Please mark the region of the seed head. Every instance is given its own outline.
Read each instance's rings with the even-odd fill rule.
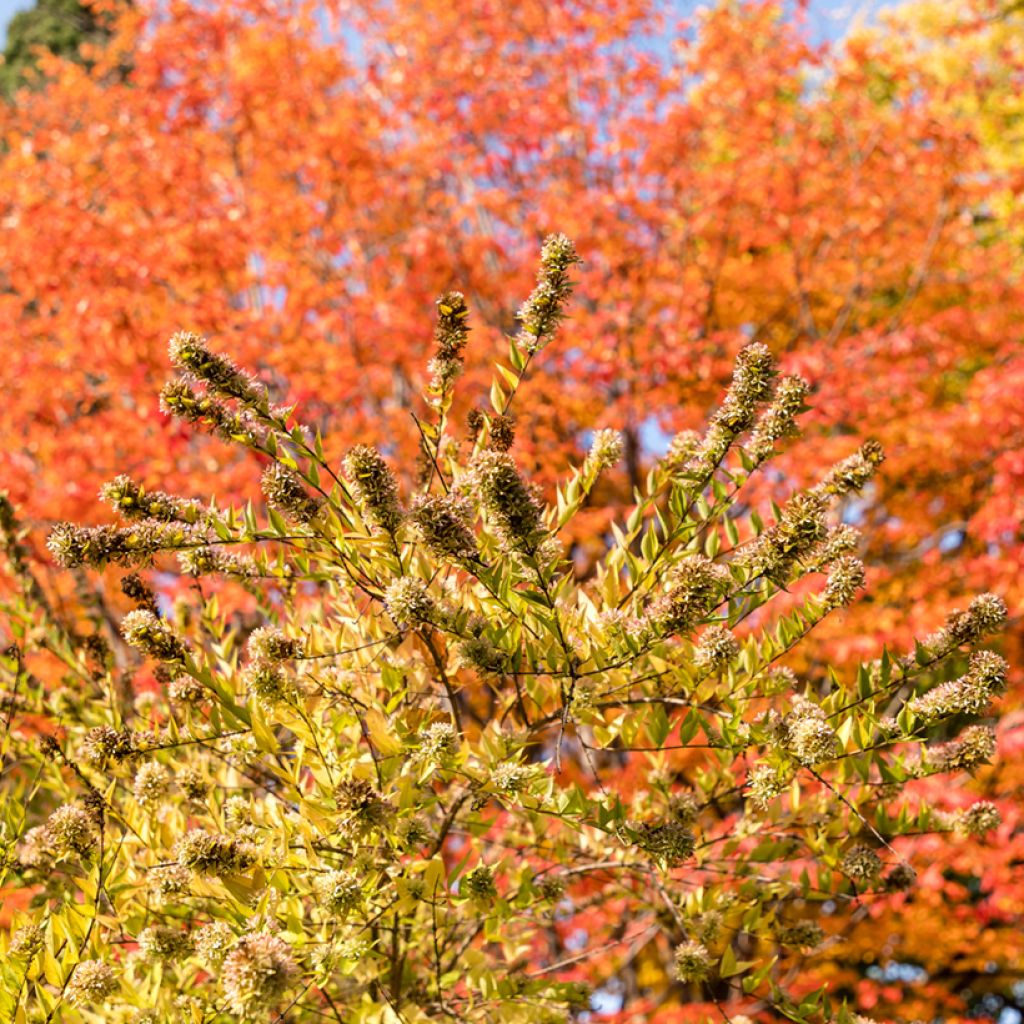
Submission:
[[[277,936],[265,931],[252,933],[240,938],[223,961],[221,976],[224,992],[233,1011],[246,1019],[261,1019],[282,1000],[297,972],[297,967],[287,944]]]
[[[695,941],[688,941],[676,947],[673,957],[673,973],[677,980],[684,983],[692,983],[704,981],[710,976],[713,964],[713,958],[707,949],[702,943]]]
[[[65,997],[75,1007],[88,1007],[105,1003],[117,990],[119,986],[112,969],[109,964],[96,960],[86,960],[78,963],[65,989]]]
[[[855,882],[870,883],[880,875],[883,867],[882,862],[877,853],[870,847],[858,844],[852,847],[843,857],[840,865],[843,872]]]
[[[712,625],[707,628],[701,636],[695,651],[694,662],[699,668],[709,671],[723,668],[738,657],[740,653],[740,644],[730,631],[722,626]]]
[[[253,866],[257,859],[257,850],[253,844],[229,835],[205,832],[197,828],[186,833],[176,844],[175,855],[179,865],[204,875],[218,875],[242,872]]]
[[[474,559],[477,555],[476,539],[471,528],[472,516],[472,506],[462,497],[452,492],[442,496],[433,495],[419,496],[413,501],[409,515],[429,552],[439,558],[460,562]]]
[[[188,651],[185,644],[166,623],[151,612],[143,609],[136,609],[125,616],[121,624],[121,633],[127,643],[148,656],[164,661],[182,662],[186,659]]]
[[[354,496],[363,514],[373,527],[385,533],[393,534],[399,527],[402,517],[398,499],[398,486],[394,474],[378,451],[371,446],[357,445],[349,451],[344,460],[344,468],[352,486]]]
[[[298,524],[308,524],[318,515],[323,501],[310,496],[297,474],[289,468],[274,461],[264,472],[261,479],[261,488],[269,507],[279,512],[288,521]]]
[[[253,659],[273,663],[283,662],[296,658],[300,652],[300,646],[298,641],[289,637],[281,630],[275,627],[259,627],[250,635],[247,645],[249,654]]]
[[[388,612],[399,627],[413,626],[431,622],[436,614],[436,607],[424,581],[416,577],[403,576],[392,581],[386,589],[384,599]]]
[[[170,773],[163,765],[157,762],[152,761],[142,764],[136,773],[133,783],[133,794],[140,805],[150,809],[158,805],[166,796],[169,790],[171,781]]]

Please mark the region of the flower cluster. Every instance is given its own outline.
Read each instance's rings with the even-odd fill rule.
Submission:
[[[783,742],[790,755],[799,763],[806,766],[814,766],[833,759],[839,751],[838,738],[824,711],[808,699],[799,699],[785,719],[783,725]]]
[[[954,824],[955,829],[965,835],[970,836],[981,836],[998,828],[1003,820],[999,810],[995,804],[989,801],[979,801],[956,816]]]
[[[736,358],[731,383],[719,408],[713,416],[705,434],[687,465],[687,470],[703,480],[710,476],[721,463],[738,437],[753,425],[759,406],[772,396],[776,373],[773,356],[767,346],[756,342],[741,349]]]
[[[362,779],[352,779],[341,783],[335,790],[335,797],[339,810],[345,814],[344,830],[357,837],[364,836],[383,827],[393,817],[394,807],[370,783]]]
[[[257,861],[257,849],[253,844],[234,836],[212,833],[193,828],[177,841],[175,852],[176,859],[180,865],[202,875],[216,875],[238,873],[251,868]]]
[[[152,925],[139,934],[137,941],[140,956],[146,961],[168,963],[188,952],[192,946],[188,934],[176,928],[164,925]]]
[[[98,837],[97,824],[94,815],[84,808],[76,804],[68,804],[59,808],[50,815],[45,826],[45,844],[59,855],[70,855],[75,854],[83,857],[89,855],[96,845]]]
[[[595,475],[614,466],[623,458],[625,447],[622,432],[611,429],[603,429],[595,432],[586,459],[585,475],[588,470]]]
[[[828,497],[821,492],[809,491],[794,495],[782,510],[778,520],[764,531],[743,560],[749,571],[756,576],[763,576],[773,582],[782,585],[788,582],[797,562],[828,536],[825,518],[828,506]]]
[[[222,963],[235,943],[236,937],[231,928],[223,921],[214,921],[200,927],[194,932],[193,941],[194,947],[201,960],[212,967],[219,967]]]
[[[121,592],[138,607],[157,615],[159,610],[154,591],[149,587],[138,573],[129,573],[122,578],[120,582]]]
[[[967,673],[958,679],[938,685],[927,693],[912,699],[908,704],[911,710],[927,722],[935,721],[957,714],[979,714],[985,711],[993,697],[1005,689],[1007,668],[1006,661],[992,651],[978,651],[971,655]]]
[[[693,830],[678,820],[669,820],[658,824],[645,823],[641,825],[636,839],[637,845],[655,859],[663,863],[668,867],[675,867],[687,860],[694,852],[696,839]]]
[[[403,576],[392,581],[386,589],[384,599],[388,612],[399,627],[413,626],[430,622],[436,613],[436,606],[427,589],[426,583],[417,577]]]
[[[102,769],[111,763],[118,764],[134,756],[137,752],[134,738],[130,730],[124,728],[117,730],[110,726],[100,726],[91,729],[84,737],[79,749],[82,760],[91,767]]]
[[[848,850],[841,860],[840,868],[852,881],[860,883],[869,883],[875,880],[882,872],[882,862],[875,850],[859,843]]]
[[[647,611],[646,620],[660,634],[686,633],[699,623],[723,598],[729,585],[730,579],[727,569],[700,555],[692,555],[684,558],[673,566],[666,580],[666,593],[652,602]]]
[[[265,470],[261,479],[261,487],[268,506],[277,511],[288,521],[298,524],[308,524],[316,517],[322,506],[322,501],[310,496],[297,474],[287,467],[275,462]]]
[[[280,937],[266,932],[256,932],[241,937],[227,955],[222,964],[221,982],[231,1009],[244,1018],[255,1019],[273,1009],[284,997],[298,970],[290,949]]]
[[[927,637],[922,643],[924,650],[935,659],[942,657],[959,647],[975,643],[997,631],[1006,623],[1007,609],[1004,601],[995,594],[985,593],[974,598],[966,611],[955,609],[949,614],[943,628]]]
[[[750,799],[756,808],[765,809],[773,800],[786,790],[792,780],[787,774],[768,764],[758,764],[752,768],[748,778],[748,791]]]
[[[453,757],[458,751],[458,735],[453,725],[446,721],[437,721],[428,726],[423,734],[420,750],[423,757],[428,760],[441,763]]]
[[[491,526],[502,548],[508,552],[529,555],[535,553],[545,536],[542,523],[543,510],[540,502],[523,481],[512,458],[505,453],[487,450],[477,454],[472,463],[472,477],[474,488]]]
[[[476,539],[471,527],[472,506],[466,499],[453,491],[445,495],[421,495],[413,500],[410,510],[410,518],[420,535],[428,551],[436,557],[457,562],[472,560],[477,557]]]
[[[564,316],[564,306],[572,291],[572,282],[569,276],[569,271],[573,264],[581,262],[572,242],[563,235],[551,235],[545,240],[541,252],[541,258],[536,287],[518,311],[517,318],[522,326],[516,340],[524,351],[531,354],[540,350],[553,335]]]
[[[224,441],[239,444],[262,451],[266,449],[268,432],[249,411],[232,409],[211,395],[198,390],[185,380],[177,379],[166,383],[160,393],[160,407],[164,413],[198,426],[205,426]]]
[[[256,408],[266,408],[267,394],[265,387],[239,368],[228,358],[212,352],[203,338],[191,332],[182,331],[174,334],[169,343],[169,353],[172,364],[190,378],[205,385],[209,390],[223,397],[236,400],[244,405]]]
[[[315,879],[314,887],[322,903],[333,913],[344,915],[360,908],[364,900],[362,883],[356,875],[347,871],[329,871]]]
[[[931,746],[924,752],[920,766],[921,771],[926,774],[962,770],[970,771],[979,766],[989,762],[995,753],[997,744],[995,732],[990,726],[977,725],[966,728],[957,739]]]
[[[809,920],[803,920],[790,925],[781,926],[776,930],[775,937],[780,945],[790,947],[804,949],[813,949],[820,945],[824,938],[824,933],[822,928],[817,922]]]
[[[732,633],[724,627],[712,624],[703,632],[696,647],[694,655],[694,664],[703,670],[710,671],[723,668],[740,655],[740,644]]]
[[[701,942],[691,940],[677,946],[673,955],[673,973],[677,980],[684,983],[695,983],[702,982],[708,979],[712,970],[714,960],[707,948]]]
[[[836,608],[848,605],[854,600],[858,591],[866,585],[866,575],[864,566],[860,559],[846,554],[836,560],[829,573],[823,595],[826,608]]]
[[[169,771],[162,765],[157,762],[147,762],[138,769],[133,781],[133,794],[140,805],[146,808],[152,808],[159,804],[166,796],[170,788],[171,778]]]
[[[466,875],[462,886],[466,895],[474,899],[481,900],[493,899],[497,895],[497,891],[492,870],[487,865],[479,865]]]
[[[468,338],[469,328],[467,323],[469,314],[464,295],[456,290],[441,295],[437,301],[437,320],[434,331],[435,354],[429,365],[432,376],[430,390],[436,401],[449,392],[462,370],[463,362],[462,353]]]
[[[294,695],[294,685],[278,663],[264,660],[251,662],[243,671],[243,677],[246,688],[264,710],[270,710],[280,703],[289,703]]]
[[[779,441],[796,433],[796,418],[803,409],[810,388],[806,380],[798,376],[784,376],[779,380],[771,402],[757,420],[748,443],[748,450],[755,465],[759,465],[771,457]]]
[[[177,523],[164,523],[153,520],[144,520],[130,527],[117,527],[110,525],[87,528],[65,523],[56,524],[47,540],[47,546],[56,561],[64,568],[75,568],[86,566],[102,568],[111,563],[125,567],[148,564],[155,554],[164,551],[173,551],[205,543],[205,536],[196,532],[195,528]]]
[[[85,1008],[105,1003],[118,989],[119,985],[110,964],[97,960],[84,960],[77,964],[65,989],[65,997],[73,1006]]]
[[[276,663],[282,662],[296,658],[300,652],[300,645],[298,641],[289,637],[280,629],[276,627],[267,626],[258,628],[250,634],[247,644],[249,654],[255,660]]]
[[[841,495],[862,489],[875,473],[884,460],[884,454],[880,444],[874,441],[867,441],[852,455],[835,465],[818,485],[816,490],[827,495]]]
[[[393,534],[401,523],[402,515],[398,499],[398,485],[393,473],[377,450],[369,445],[357,445],[349,451],[344,460],[345,471],[352,485],[354,497],[367,520],[376,528],[386,533]]]
[[[142,520],[149,519],[166,522],[177,522],[193,525],[199,521],[203,513],[199,503],[159,491],[147,492],[143,486],[126,475],[119,475],[113,480],[103,485],[100,491],[100,498],[126,518],[132,520]]]
[[[136,609],[125,616],[121,623],[121,633],[127,643],[146,655],[162,661],[173,662],[184,662],[189,652],[184,642],[171,628],[167,623],[148,610]]]

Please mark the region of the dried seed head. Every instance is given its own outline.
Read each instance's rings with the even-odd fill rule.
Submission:
[[[45,826],[46,845],[60,855],[76,854],[83,857],[89,855],[97,843],[98,835],[95,817],[79,804],[69,804],[59,808],[50,815]]]
[[[288,521],[299,524],[308,524],[316,517],[322,506],[322,500],[311,497],[297,474],[289,468],[276,462],[268,466],[261,479],[261,487],[268,506],[280,513]]]
[[[121,631],[126,643],[149,656],[163,661],[184,662],[188,654],[186,645],[165,622],[149,611],[142,609],[136,609],[125,616],[121,624]]]
[[[860,844],[852,847],[843,857],[840,866],[843,872],[855,882],[864,883],[870,883],[881,874],[883,865],[881,860],[875,850],[867,846]]]
[[[705,981],[710,975],[713,965],[713,958],[707,949],[702,943],[695,941],[688,941],[676,947],[673,956],[673,973],[677,980],[684,983],[692,983]]]
[[[247,643],[248,652],[253,659],[274,663],[278,663],[294,659],[300,654],[300,645],[298,641],[289,637],[279,628],[267,626],[258,628],[252,632]]]
[[[207,832],[197,829],[192,829],[176,843],[175,854],[178,864],[199,874],[210,875],[230,874],[244,871],[256,864],[257,852],[255,845],[233,836]]]
[[[470,503],[460,496],[453,492],[443,496],[430,495],[417,497],[412,504],[410,516],[428,550],[437,557],[458,562],[471,560],[477,557],[476,539],[471,528],[472,510]]]
[[[103,1004],[116,992],[119,986],[113,971],[109,964],[96,960],[86,960],[78,963],[65,989],[65,998],[75,1007],[88,1007]]]
[[[708,627],[702,634],[695,650],[694,662],[699,668],[709,671],[723,668],[736,659],[740,653],[740,644],[729,630],[721,626],[714,625]]]
[[[298,970],[288,945],[276,935],[264,931],[249,934],[239,939],[223,961],[221,979],[224,992],[233,1011],[245,1018],[258,1018],[274,1008],[284,997]]]
[[[381,455],[375,448],[365,445],[357,445],[349,451],[344,460],[344,468],[352,486],[354,496],[363,514],[374,528],[393,535],[403,520],[398,499],[398,486],[394,475]]]

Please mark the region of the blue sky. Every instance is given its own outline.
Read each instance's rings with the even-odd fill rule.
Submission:
[[[816,37],[833,38],[841,37],[851,25],[862,19],[869,18],[878,10],[899,0],[810,0],[810,17],[812,29]],[[33,5],[25,0],[0,0],[0,38],[5,36],[7,25],[13,14]]]

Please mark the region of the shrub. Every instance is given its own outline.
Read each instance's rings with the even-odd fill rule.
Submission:
[[[882,655],[850,680],[819,666],[798,675],[783,665],[817,624],[852,601],[866,582],[855,531],[835,519],[835,500],[866,485],[882,454],[871,442],[762,517],[741,489],[793,431],[808,390],[800,378],[779,376],[769,350],[755,343],[739,352],[731,386],[701,436],[678,437],[649,473],[626,522],[612,525],[596,572],[579,579],[558,537],[623,454],[619,436],[605,430],[547,502],[515,459],[512,407],[531,364],[553,340],[570,294],[574,247],[560,235],[545,242],[537,287],[520,311],[521,328],[467,437],[447,421],[470,321],[462,295],[441,297],[416,486],[371,445],[355,447],[339,469],[325,462],[319,437],[271,402],[267,388],[191,333],[174,337],[170,352],[180,374],[163,391],[165,411],[253,451],[264,463],[261,509],[201,505],[119,477],[103,491],[125,525],[57,525],[48,542],[55,559],[84,580],[84,568],[149,567],[177,554],[183,585],[128,574],[122,588],[133,606],[114,631],[102,576],[63,612],[33,571],[14,511],[5,503],[0,524],[16,593],[8,599],[4,884],[29,896],[5,940],[3,1010],[23,1020],[556,1021],[570,1018],[641,948],[657,956],[681,1000],[808,1021],[850,1017],[844,1006],[798,983],[801,960],[832,940],[873,895],[912,887],[916,873],[899,851],[901,834],[994,828],[990,804],[948,821],[908,798],[907,784],[926,774],[972,770],[993,754],[989,707],[1006,671],[994,652],[964,654],[1003,622],[1001,601],[986,594],[909,652]],[[152,660],[160,691],[134,692],[124,680]]]

